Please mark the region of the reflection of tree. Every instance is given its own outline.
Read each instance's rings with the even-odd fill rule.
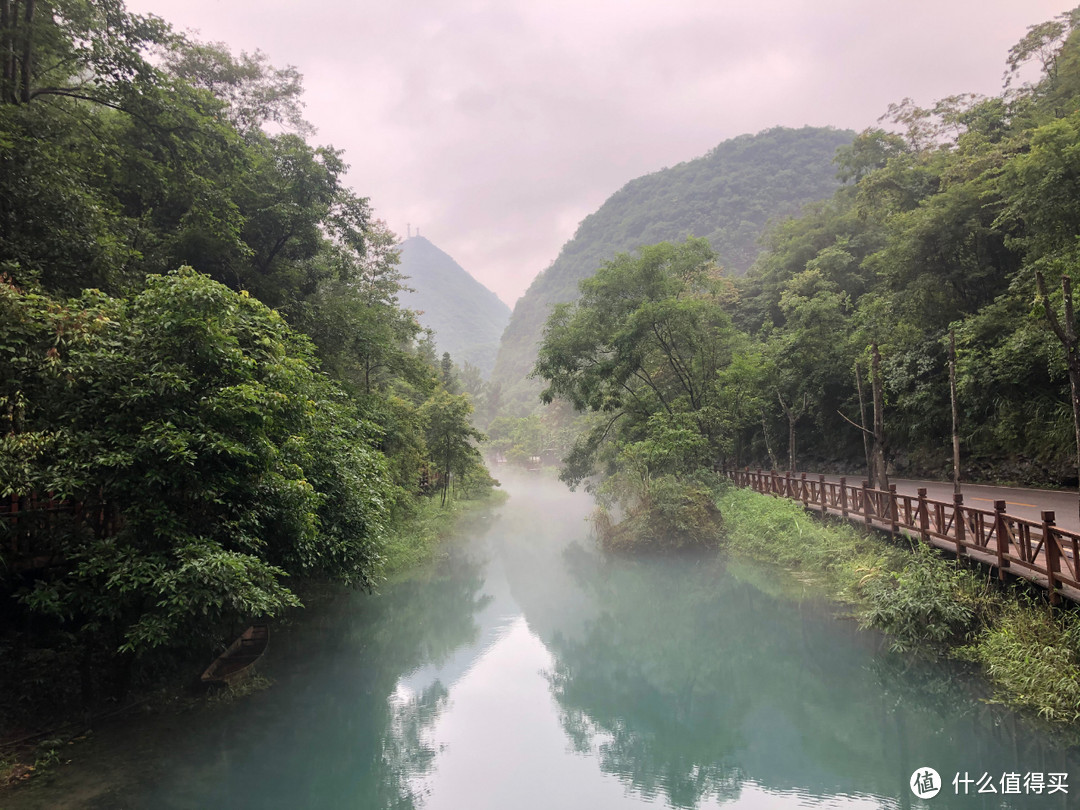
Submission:
[[[382,759],[385,769],[380,784],[383,794],[379,808],[413,808],[421,803],[416,789],[417,781],[432,770],[438,750],[425,736],[446,704],[448,692],[440,681],[436,681],[420,694],[397,700],[390,698],[391,721],[382,742]]]
[[[664,795],[674,807],[695,807],[706,795],[728,800],[739,795],[741,779],[732,755],[746,744],[742,732],[745,707],[719,686],[731,679],[731,653],[718,645],[701,643],[729,621],[719,603],[714,574],[687,578],[703,560],[671,565],[653,559],[642,565],[620,562],[606,564],[572,546],[566,554],[580,585],[589,589],[598,609],[581,638],[553,637],[549,645],[557,661],[548,678],[561,709],[563,726],[576,751],[594,751],[604,771],[615,775],[645,796]],[[704,571],[714,566],[704,561]]]
[[[711,797],[723,801],[736,797],[747,779],[765,789],[823,796],[842,794],[908,796],[907,780],[914,768],[930,763],[942,773],[975,770],[1002,773],[1021,767],[1016,754],[1024,751],[1032,771],[1061,747],[1050,741],[1045,744],[1002,721],[1007,713],[978,702],[963,669],[950,662],[921,662],[880,653],[878,637],[834,616],[829,604],[788,595],[774,586],[769,593],[727,572],[723,558],[609,558],[572,546],[564,552],[563,583],[551,586],[558,593],[572,580],[587,596],[586,621],[548,632],[545,641],[556,661],[548,677],[572,748],[597,758],[600,768],[645,797],[662,796],[674,807],[692,808]],[[553,627],[543,612],[559,610],[536,600],[524,605],[531,627]],[[940,794],[934,801],[945,807],[963,807],[965,798]],[[1065,772],[1078,769],[1075,760],[1053,768]]]
[[[438,679],[415,694],[398,689],[401,678],[420,667],[441,664],[458,648],[475,640],[479,629],[474,618],[487,602],[481,566],[474,560],[456,556],[373,597],[358,593],[343,595],[317,608],[275,636],[266,669],[276,683],[273,689],[236,708],[231,719],[220,724],[214,740],[203,730],[172,752],[170,778],[147,806],[172,802],[177,795],[191,795],[191,806],[328,807],[367,807],[409,810],[418,804],[417,782],[432,769],[437,755],[426,734],[447,704],[447,689]],[[214,766],[224,758],[231,764],[225,771]]]

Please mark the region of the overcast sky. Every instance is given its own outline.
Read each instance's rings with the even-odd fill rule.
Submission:
[[[922,106],[960,92],[1000,93],[1007,51],[1032,26],[1069,8],[1067,0],[499,0],[127,0],[130,11],[157,13],[180,29],[196,29],[201,40],[228,42],[234,52],[262,49],[276,66],[295,65],[305,76],[307,117],[319,130],[313,141],[342,148],[351,167],[347,181],[402,238],[411,223],[511,306],[575,231],[578,223],[630,179],[701,155],[727,138],[776,126],[829,125],[860,130],[873,125],[890,103],[909,97]]]

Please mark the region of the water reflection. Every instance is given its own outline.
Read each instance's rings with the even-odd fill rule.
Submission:
[[[776,579],[764,590],[756,577],[742,578],[719,557],[647,559],[606,559],[582,547],[564,553],[566,576],[589,596],[588,621],[578,631],[553,633],[544,639],[556,660],[549,679],[570,745],[595,757],[599,767],[645,797],[662,796],[668,805],[682,809],[738,801],[748,784],[775,794],[771,806],[799,806],[798,797],[867,797],[884,806],[911,806],[908,781],[915,768],[929,764],[945,777],[946,787],[933,801],[939,807],[1065,807],[1066,796],[954,796],[951,781],[955,773],[1002,775],[1011,772],[1069,772],[1080,782],[1080,761],[1058,740],[1039,738],[1009,713],[980,701],[963,669],[954,663],[913,662],[885,652],[878,637],[837,616],[835,606],[791,593],[777,594]],[[538,602],[525,608],[528,616],[545,607]]]
[[[945,808],[1063,807],[1080,792],[1080,762],[1064,743],[1033,732],[1014,715],[986,702],[962,667],[914,662],[885,653],[879,640],[777,572],[714,555],[634,559],[605,557],[587,538],[588,498],[569,495],[557,484],[532,478],[509,483],[514,498],[493,515],[475,520],[442,561],[372,597],[357,595],[332,600],[276,635],[267,666],[275,687],[230,707],[101,736],[82,763],[4,798],[5,807],[251,808],[400,808],[407,810],[603,808],[906,808],[919,805],[908,788],[908,777],[919,766],[934,766],[947,782],[931,805]],[[952,774],[972,774],[1017,772],[1070,773],[1070,795],[953,797]]]

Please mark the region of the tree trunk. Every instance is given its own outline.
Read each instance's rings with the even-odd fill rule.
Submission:
[[[884,432],[884,399],[880,368],[880,355],[878,345],[875,341],[872,346],[871,380],[873,404],[873,411],[874,463],[876,478],[876,489],[887,490],[889,485],[887,470],[887,451]]]
[[[766,449],[773,471],[779,468],[778,462],[770,442],[765,412],[762,408],[761,416],[762,431]]]
[[[1036,271],[1036,284],[1047,322],[1065,350],[1067,367],[1070,384],[1076,446],[1076,465],[1078,478],[1080,482],[1080,355],[1078,355],[1078,340],[1076,332],[1074,308],[1070,277],[1062,275],[1062,287],[1064,302],[1064,326],[1059,320],[1049,300],[1042,271]],[[1078,515],[1080,515],[1080,497],[1078,497]]]
[[[21,70],[22,70],[21,97],[22,103],[29,103],[31,96],[32,64],[33,50],[33,19],[35,4],[35,0],[25,0],[25,7],[24,16],[25,24]]]
[[[875,484],[874,471],[874,466],[870,436],[866,429],[867,419],[865,398],[863,388],[861,382],[861,371],[857,361],[855,364],[855,376],[859,401],[862,435],[867,472],[867,478],[872,488]]]
[[[956,359],[955,336],[954,330],[950,330],[949,364],[950,390],[952,417],[953,480],[955,494],[960,492],[960,449],[959,426],[959,416],[956,379]]]
[[[789,427],[789,447],[788,470],[793,473],[796,472],[796,427],[797,423],[806,412],[808,408],[808,396],[804,394],[801,408],[797,411],[786,403],[783,397],[777,389],[777,395],[783,411],[788,421]]]
[[[14,83],[14,43],[13,16],[15,11],[12,7],[12,0],[0,0],[0,103],[10,103],[15,100]]]
[[[788,468],[792,473],[796,472],[796,440],[795,421],[789,412],[788,416],[789,428],[789,463]]]
[[[445,507],[447,500],[449,487],[451,458],[450,453],[450,439],[448,435],[445,441],[445,461],[442,491],[441,507]]]

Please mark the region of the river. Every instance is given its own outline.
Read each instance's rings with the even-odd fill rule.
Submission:
[[[719,555],[613,558],[596,551],[586,519],[593,503],[540,475],[499,471],[511,496],[506,503],[466,520],[442,558],[371,595],[344,593],[275,632],[262,666],[273,687],[221,707],[125,721],[101,729],[73,750],[75,761],[0,797],[7,808],[424,808],[429,810],[662,808],[1060,808],[1080,806],[1080,755],[1063,741],[986,700],[985,684],[960,665],[906,660],[889,652],[879,634],[859,630],[843,609],[806,591],[782,572]],[[939,795],[917,799],[908,782],[928,767],[939,773]]]

